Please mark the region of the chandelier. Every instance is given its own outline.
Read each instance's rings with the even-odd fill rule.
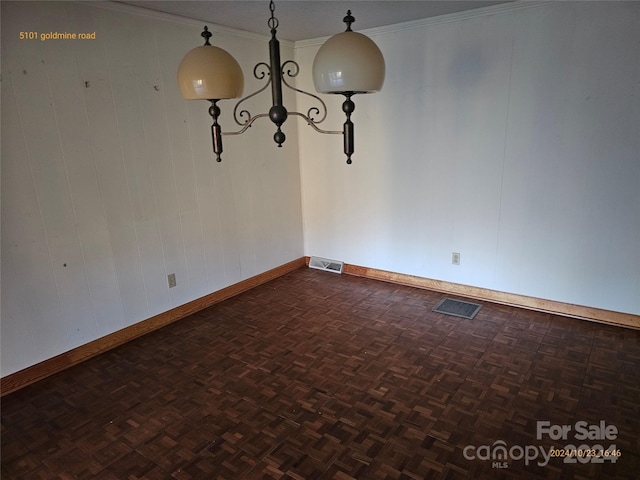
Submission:
[[[211,33],[206,25],[201,35],[205,40],[204,45],[193,49],[186,54],[178,68],[178,84],[184,98],[210,101],[209,113],[213,121],[211,128],[214,155],[219,163],[223,152],[222,135],[242,135],[258,118],[267,117],[276,125],[274,141],[280,148],[287,138],[281,127],[290,115],[299,116],[319,134],[343,134],[344,150],[348,165],[352,163],[351,157],[354,152],[354,125],[350,117],[356,107],[351,96],[380,91],[384,82],[385,70],[384,58],[375,43],[365,35],[352,31],[351,26],[355,20],[349,9],[343,20],[347,24],[346,31],[332,36],[320,48],[313,62],[313,82],[317,92],[325,94],[340,94],[346,97],[341,107],[346,116],[342,131],[325,130],[317,126],[326,119],[327,109],[321,98],[292,86],[286,79],[296,77],[300,71],[298,63],[291,60],[281,63],[279,42],[276,36],[279,23],[274,14],[275,8],[273,0],[269,4],[271,15],[267,23],[271,32],[269,44],[269,64],[262,62],[255,65],[253,75],[258,80],[267,80],[262,87],[237,102],[233,111],[234,120],[240,128],[236,131],[222,131],[219,121],[221,111],[218,105],[219,100],[238,98],[243,94],[244,77],[238,62],[226,51],[210,44]],[[317,104],[304,113],[288,110],[283,104],[283,85],[296,92],[312,97]],[[271,85],[272,105],[267,112],[252,115],[248,110],[242,107],[245,101],[266,90]]]

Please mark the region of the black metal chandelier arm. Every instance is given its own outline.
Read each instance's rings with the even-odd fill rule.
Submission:
[[[316,132],[324,134],[343,134],[343,131],[337,131],[325,130],[318,127],[317,124],[318,123],[308,116],[300,112],[294,112],[290,112],[288,111],[289,115],[294,115],[302,117],[306,121],[308,125],[312,127]]]
[[[343,105],[343,110],[347,117],[342,131],[330,131],[319,128],[313,120],[307,116],[299,112],[289,112],[289,114],[299,116],[306,120],[308,125],[312,127],[316,132],[324,134],[338,134],[343,135],[343,140],[344,152],[347,157],[347,165],[352,163],[351,155],[352,156],[354,152],[354,126],[350,118],[351,114],[355,108],[353,103],[350,98],[351,94],[345,94],[346,99]]]
[[[227,135],[238,135],[244,133],[247,129],[251,127],[254,122],[259,118],[270,116],[268,113],[261,113],[263,114],[258,114],[248,119],[245,123],[241,124],[242,128],[237,131],[227,131],[219,133],[224,136]]]

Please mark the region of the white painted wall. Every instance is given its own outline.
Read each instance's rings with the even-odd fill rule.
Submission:
[[[301,162],[305,253],[386,270],[615,311],[640,314],[640,32],[640,2],[561,2],[538,5],[527,3],[484,10],[484,15],[451,16],[370,32],[386,58],[387,76],[382,93],[355,97],[356,152],[353,165],[345,166],[340,137],[326,139],[300,126]],[[296,44],[296,55],[304,73],[298,86],[312,90],[310,70],[319,42]],[[327,130],[341,126],[340,99],[331,99]],[[461,252],[461,266],[451,265],[451,253]]]
[[[225,137],[224,162],[216,165],[212,159],[206,103],[182,101],[175,82],[176,68],[184,53],[200,42],[201,25],[77,3],[2,2],[2,62],[1,279],[2,289],[1,372],[3,376],[298,257],[316,255],[387,270],[640,315],[640,4],[616,2],[572,2],[487,10],[482,16],[450,17],[372,33],[387,59],[387,77],[383,93],[356,98],[356,152],[353,165],[345,166],[340,136],[320,136],[299,122],[300,134],[296,143],[296,122],[287,123],[288,140],[282,150],[271,145],[272,126],[260,122],[242,137]],[[232,52],[249,76],[254,64],[267,58],[266,41],[222,31],[216,34],[216,44]],[[96,41],[59,41],[19,40],[19,31],[96,31]],[[301,43],[294,51],[303,70],[298,85],[313,92],[309,70],[319,44]],[[329,98],[327,129],[341,128],[340,98]],[[230,128],[232,102],[223,102],[223,124]],[[166,274],[177,274],[178,287],[168,290]],[[451,251],[462,253],[462,265],[451,266]],[[294,55],[291,46],[283,43],[283,58]],[[258,86],[248,76],[246,94]],[[299,98],[300,110],[309,103]]]
[[[116,7],[109,9],[69,2],[2,2],[2,169],[1,173],[2,237],[2,289],[1,372],[3,376],[302,256],[303,242],[296,122],[287,123],[288,142],[279,150],[271,140],[273,129],[266,119],[241,137],[225,137],[223,163],[216,165],[211,149],[208,103],[183,100],[176,85],[176,69],[184,53],[201,43],[202,24],[159,16],[141,16],[132,9]],[[259,83],[250,76],[255,63],[268,59],[266,40],[227,32],[215,33],[215,43],[235,55],[246,74],[246,93],[256,89]],[[96,40],[20,40],[19,32],[96,32]],[[223,127],[234,129],[230,115],[234,102],[221,102]],[[178,286],[169,290],[166,276],[175,272]],[[293,58],[293,47],[283,43],[283,58]]]

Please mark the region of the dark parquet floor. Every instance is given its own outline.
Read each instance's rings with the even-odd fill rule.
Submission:
[[[303,268],[14,393],[2,399],[2,479],[354,479],[465,479],[470,478],[637,479],[640,471],[640,332],[486,303],[473,321],[430,312],[443,294]],[[568,445],[584,451],[615,445],[620,457],[544,458],[541,452]],[[575,423],[583,421],[588,425],[613,425],[618,431],[607,439],[576,440]],[[566,439],[536,438],[539,421],[572,426]]]

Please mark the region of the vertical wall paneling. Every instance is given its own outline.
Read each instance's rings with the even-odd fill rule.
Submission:
[[[225,142],[224,162],[217,165],[211,151],[210,122],[206,102],[183,101],[176,83],[176,69],[184,53],[201,43],[202,23],[147,13],[131,7],[107,3],[55,2],[2,2],[2,287],[2,376],[9,374],[303,256],[300,184],[288,185],[290,178],[300,178],[295,140],[288,149],[267,148],[257,129],[239,141]],[[257,55],[267,43],[261,38],[215,32],[217,44],[234,53],[249,76]],[[20,40],[20,31],[95,33],[95,40]],[[224,122],[231,130],[230,115],[234,102],[225,102]],[[166,280],[169,273],[176,273],[177,286],[170,289]],[[294,47],[285,45],[290,55]]]
[[[2,302],[2,333],[0,337],[4,363],[10,371],[19,369],[21,363],[37,355],[36,334],[28,323],[20,320],[38,314],[40,309],[29,297],[35,271],[32,263],[39,263],[43,272],[48,259],[42,247],[46,244],[30,169],[28,162],[16,162],[9,165],[3,161],[1,176],[2,206],[6,202],[5,198],[11,196],[17,204],[10,212],[3,209],[1,217],[1,266],[2,299],[13,298],[12,302]],[[3,128],[2,155],[3,160],[7,151],[13,151],[22,158],[26,158],[26,143],[21,128],[20,121],[15,121]],[[18,118],[18,110],[10,79],[5,74],[1,84],[2,92],[2,124],[8,118]],[[2,72],[9,72],[9,67],[5,56],[2,56]],[[30,237],[31,242],[25,245],[20,239]]]
[[[339,259],[353,264],[597,308],[640,314],[640,58],[640,8],[636,2],[569,2],[509,5],[473,15],[455,16],[370,32],[387,59],[387,78],[382,93],[356,97],[356,151],[353,165],[345,166],[340,136],[317,135],[300,120],[286,123],[287,142],[280,150],[272,144],[273,126],[261,121],[241,137],[226,137],[222,164],[216,164],[211,153],[210,122],[205,103],[183,101],[175,82],[175,70],[184,53],[200,43],[201,24],[111,4],[71,2],[2,2],[2,240],[2,372],[3,376],[307,254]],[[215,31],[216,43],[237,57],[247,77],[246,94],[260,86],[250,74],[254,65],[267,58],[266,40]],[[296,85],[312,92],[311,65],[319,43],[301,42],[296,48],[283,41],[283,57],[295,57],[302,67]],[[19,31],[97,32],[95,40],[19,40]],[[342,128],[341,98],[328,96],[329,116],[323,128]],[[221,104],[223,127],[233,130],[232,101]],[[287,92],[286,102],[306,112],[307,99]],[[461,266],[451,266],[451,251],[462,253]],[[168,289],[168,273],[176,273],[178,286]],[[256,112],[264,102],[258,99],[251,109]]]
[[[526,2],[500,6],[468,15],[455,15],[368,31],[382,50],[387,64],[387,76],[381,93],[356,97],[356,151],[352,167],[343,165],[339,144],[300,129],[305,254],[338,259],[353,264],[493,290],[640,315],[640,92],[640,5],[636,2]],[[296,53],[303,72],[310,68],[321,41],[310,41],[297,44]],[[329,99],[331,125],[341,125],[339,102]],[[302,89],[314,89],[310,75],[299,77]],[[461,252],[461,265],[451,265],[451,252]]]
[[[29,192],[18,195],[28,203],[18,208],[31,210],[26,218],[11,216],[2,225],[10,231],[5,234],[11,238],[7,247],[12,246],[11,250],[18,275],[26,275],[23,286],[28,289],[38,290],[41,294],[33,297],[28,290],[19,295],[29,304],[29,311],[42,320],[30,329],[38,340],[51,339],[44,351],[49,353],[55,349],[51,345],[74,343],[74,335],[81,329],[90,328],[91,318],[84,318],[77,327],[71,325],[67,316],[76,306],[63,290],[65,286],[71,286],[73,281],[69,275],[69,271],[81,275],[82,263],[78,255],[79,244],[74,234],[74,218],[70,203],[70,195],[58,129],[49,127],[56,124],[44,51],[40,43],[30,44],[23,42],[16,45],[15,56],[7,59],[7,71],[12,73],[10,102],[15,102],[17,119],[21,131],[16,133],[18,138],[24,140],[24,150],[20,144],[22,165],[9,165],[4,152],[2,156],[3,178],[3,210],[7,199],[4,188],[10,193],[23,187]],[[29,243],[11,234],[14,223],[19,231],[30,232]],[[14,58],[22,58],[21,63],[13,62]],[[3,114],[3,131],[7,117]],[[33,226],[26,226],[25,222],[33,222]],[[5,278],[3,284],[14,280]],[[4,172],[10,172],[6,179]],[[15,179],[22,183],[14,184]],[[34,195],[27,200],[29,194]]]

